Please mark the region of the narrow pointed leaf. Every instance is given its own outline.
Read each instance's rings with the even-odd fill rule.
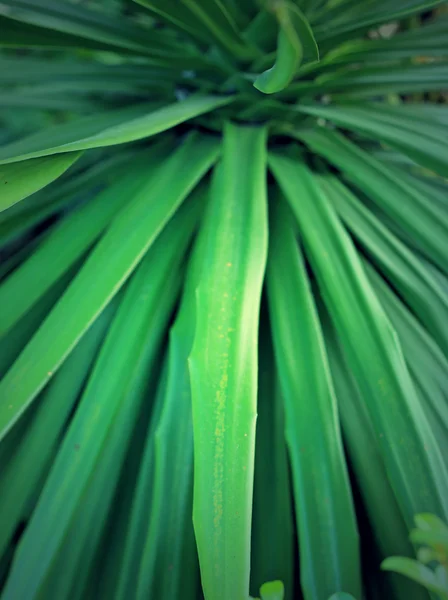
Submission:
[[[380,557],[385,558],[392,555],[406,556],[410,558],[415,554],[408,538],[408,531],[387,475],[378,440],[376,436],[367,410],[354,377],[345,359],[344,354],[325,308],[319,305],[319,314],[325,337],[325,344],[337,397],[344,442],[347,452],[373,533],[374,539],[378,547]],[[397,581],[396,576],[389,576],[389,584],[397,600],[407,600],[411,597],[416,600],[428,600],[427,594],[411,582]]]
[[[62,154],[56,157],[42,158],[5,165],[0,166],[0,211],[7,209],[13,205],[34,193],[56,179],[70,167],[79,157],[80,153],[73,153],[69,154]]]
[[[38,400],[38,405],[14,449],[14,454],[9,457],[8,463],[2,470],[0,481],[0,510],[9,517],[1,521],[0,534],[0,556],[2,555],[15,529],[22,520],[28,520],[35,503],[40,486],[49,469],[60,440],[62,432],[84,383],[111,319],[112,311],[105,311],[72,354],[49,386]]]
[[[423,322],[444,352],[448,355],[448,336],[444,326],[448,319],[448,300],[443,290],[414,254],[381,223],[343,184],[333,177],[327,176],[321,179],[324,188],[340,216],[362,245],[379,265],[410,306],[414,309],[419,318]]]
[[[101,240],[96,246],[79,274],[0,384],[0,397],[8,397],[9,403],[0,405],[0,438],[4,435],[50,378],[98,315],[126,281],[160,232],[192,189],[216,160],[218,150],[215,142],[207,138],[197,138],[193,135],[179,147],[161,167],[148,175],[148,180],[135,197],[117,216]],[[176,179],[171,175],[176,172]]]
[[[444,272],[448,272],[448,251],[446,241],[448,234],[448,219],[435,203],[428,202],[424,195],[397,176],[395,171],[336,132],[323,128],[318,130],[301,132],[296,135],[312,149],[329,160],[334,165],[341,169],[343,176],[367,194],[369,198],[408,234],[421,252],[430,259]]]
[[[296,507],[300,555],[301,586],[305,600],[317,600],[328,597],[336,588],[346,589],[361,597],[360,563],[357,528],[336,409],[336,402],[316,310],[309,286],[303,258],[296,242],[293,215],[283,199],[277,197],[270,225],[272,230],[267,273],[267,286],[276,360],[285,407],[285,431],[291,462]],[[322,557],[320,561],[313,560],[317,553]]]
[[[306,249],[324,297],[366,404],[381,450],[390,480],[406,522],[410,525],[414,514],[423,510],[446,518],[448,511],[445,500],[448,492],[448,475],[438,446],[433,437],[404,361],[398,339],[371,288],[354,247],[328,200],[307,168],[292,159],[276,155],[271,157],[270,164],[296,216]]]
[[[230,598],[244,598],[249,595],[250,541],[257,384],[257,342],[260,299],[267,249],[266,178],[266,131],[260,128],[240,127],[229,124],[225,128],[222,163],[216,169],[211,201],[211,222],[202,272],[197,292],[197,328],[190,363],[193,408],[195,473],[193,518],[201,568],[202,584],[206,600],[226,600]]]
[[[241,60],[251,60],[254,56],[254,49],[249,46],[241,35],[235,22],[225,3],[221,0],[180,0],[187,7],[207,29],[215,40],[220,44],[231,54]]]
[[[251,590],[255,596],[261,585],[267,581],[281,580],[285,588],[285,599],[292,600],[294,592],[294,534],[293,511],[289,465],[284,429],[284,406],[276,371],[267,311],[262,309],[260,319],[261,327],[259,341],[258,409],[255,460],[254,494],[251,559]]]
[[[140,106],[122,109],[92,117],[91,116],[54,127],[52,131],[45,130],[3,147],[0,152],[0,164],[4,164],[30,158],[91,148],[95,148],[131,142],[154,135],[171,128],[185,121],[212,110],[225,105],[232,101],[231,97],[204,96],[189,98],[181,102],[165,106],[154,111],[152,104],[148,107]]]
[[[105,49],[109,48],[130,50],[145,54],[153,55],[158,52],[168,52],[172,46],[166,38],[157,31],[146,29],[103,11],[90,10],[86,7],[68,2],[59,2],[55,0],[2,0],[0,7],[0,13],[11,19],[39,28],[47,29],[67,36],[68,40],[79,38],[78,47]]]
[[[124,600],[135,593],[138,598],[145,598],[156,593],[164,597],[177,597],[181,592],[186,593],[188,582],[194,587],[197,583],[194,572],[196,554],[188,543],[188,536],[193,533],[191,517],[192,496],[193,437],[190,382],[187,360],[193,343],[195,322],[195,292],[203,259],[204,229],[201,229],[200,237],[195,244],[193,255],[190,259],[185,285],[178,313],[170,331],[165,380],[158,393],[157,402],[146,437],[144,451],[127,535],[116,598]],[[209,189],[207,185],[200,192],[207,200]],[[189,547],[190,552],[185,555],[184,547]],[[163,552],[157,550],[162,546],[166,546]],[[191,571],[189,577],[184,571]]]
[[[145,384],[147,373],[152,367],[178,293],[182,259],[197,220],[199,204],[187,202],[167,227],[140,265],[130,282],[102,348],[78,410],[52,469],[19,549],[4,594],[4,598],[12,598],[29,593],[54,597],[67,597],[77,578],[87,575],[79,570],[85,554],[92,556],[107,515],[131,433],[138,417],[141,402],[145,397]],[[44,539],[45,552],[35,552]],[[64,579],[59,577],[61,570],[65,573]],[[56,520],[59,527],[52,526]],[[60,485],[62,477],[65,485]]]
[[[155,152],[147,154],[145,162],[137,167],[131,167],[130,171],[114,185],[112,185],[75,211],[54,228],[39,247],[0,287],[0,303],[4,308],[0,317],[0,337],[18,321],[30,308],[70,267],[81,256],[87,251],[103,232],[118,212],[122,210],[143,185],[150,171],[160,167],[164,154],[161,147],[156,147]],[[156,155],[158,150],[160,158]]]
[[[405,154],[423,166],[443,176],[448,176],[448,127],[442,127],[423,118],[416,118],[415,109],[408,115],[406,106],[389,106],[382,103],[374,103],[344,106],[301,106],[299,110],[306,113],[326,119],[346,129],[357,131],[368,137],[388,144]]]

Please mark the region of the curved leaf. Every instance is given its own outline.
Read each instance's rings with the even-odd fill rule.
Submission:
[[[59,156],[33,159],[0,166],[0,212],[5,210],[47,185],[64,173],[80,156],[80,152],[75,152],[68,154],[60,154]]]

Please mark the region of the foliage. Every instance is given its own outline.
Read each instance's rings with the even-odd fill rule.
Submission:
[[[262,599],[392,598],[402,600],[429,598],[419,585],[378,569],[382,558],[414,556],[407,533],[415,514],[431,513],[447,522],[448,256],[448,108],[437,100],[448,79],[448,20],[439,0],[139,0],[139,4],[114,0],[0,0],[0,117],[2,145],[0,149],[0,461],[0,582],[3,599],[171,599],[242,600],[260,593]]]
[[[394,571],[408,577],[422,585],[430,592],[435,594],[442,600],[448,598],[448,528],[445,523],[433,515],[427,514],[416,515],[415,521],[417,528],[410,533],[410,541],[419,548],[417,556],[418,560],[402,557],[391,557],[382,562],[382,569],[390,571]]]

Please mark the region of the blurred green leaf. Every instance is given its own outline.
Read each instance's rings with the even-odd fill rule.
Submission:
[[[1,191],[0,204],[0,211],[3,211],[37,191],[44,187],[64,173],[79,157],[81,153],[64,154],[54,157],[33,159],[0,166],[0,187]]]
[[[53,127],[53,131],[40,131],[29,137],[6,146],[0,151],[0,164],[16,162],[25,158],[30,158],[90,148],[95,148],[130,142],[154,135],[171,128],[182,122],[230,102],[232,98],[204,97],[193,98],[152,111],[153,106],[146,107],[141,105],[88,117],[62,125]]]

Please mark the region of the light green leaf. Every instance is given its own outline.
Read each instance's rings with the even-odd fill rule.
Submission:
[[[438,552],[444,557],[448,554],[448,532],[444,530],[426,530],[414,529],[410,534],[410,539],[413,544],[420,545],[426,545]]]
[[[318,49],[309,23],[298,8],[290,2],[281,1],[274,9],[280,27],[278,35],[276,61],[273,67],[259,75],[253,85],[263,93],[270,94],[281,91],[290,83],[301,64],[319,60]]]
[[[191,97],[183,101],[168,105],[153,111],[153,105],[146,107],[141,105],[72,121],[68,123],[38,132],[29,137],[3,147],[0,151],[0,164],[10,163],[29,158],[91,148],[95,148],[131,142],[154,135],[171,128],[183,122],[232,102],[232,97],[200,96],[202,97]]]
[[[270,581],[272,582],[267,582],[262,585],[260,589],[261,600],[284,600],[284,586],[282,581]]]
[[[427,514],[419,514],[415,516],[415,523],[418,528],[424,531],[436,531],[448,533],[448,527],[445,522],[435,515],[429,513]]]
[[[442,351],[417,318],[405,305],[396,294],[370,265],[365,261],[365,269],[375,292],[399,337],[405,358],[419,394],[420,401],[430,423],[433,434],[441,449],[444,460],[448,465],[448,413],[447,398],[448,362]],[[394,551],[387,554],[400,554]]]
[[[224,131],[223,158],[215,171],[209,215],[210,222],[201,276],[196,295],[196,332],[192,352],[189,360],[193,405],[195,472],[193,518],[200,562],[203,590],[207,600],[226,600],[230,598],[246,598],[249,594],[251,513],[254,460],[257,378],[257,348],[259,307],[267,250],[266,162],[266,129],[227,124]]]
[[[401,557],[390,557],[382,562],[381,567],[384,570],[395,572],[410,578],[425,587],[431,592],[440,595],[441,599],[445,599],[448,598],[448,591],[440,586],[434,572],[428,567],[415,560]]]
[[[62,154],[56,157],[40,158],[18,162],[13,164],[0,166],[0,211],[3,211],[37,191],[44,187],[64,173],[80,156],[80,152],[76,152],[68,154]]]

